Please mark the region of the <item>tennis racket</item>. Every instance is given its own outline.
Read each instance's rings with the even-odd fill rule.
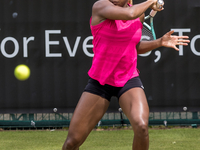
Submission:
[[[153,23],[153,19],[157,12],[158,11],[151,10],[151,11],[148,16],[145,17],[145,21],[143,24],[142,35],[142,39],[140,39],[144,41],[145,39],[146,41],[155,40],[156,38],[156,36]],[[157,8],[161,9],[164,4],[164,1],[162,0],[158,0],[157,3]],[[149,23],[149,25],[146,21],[147,20],[150,19]]]

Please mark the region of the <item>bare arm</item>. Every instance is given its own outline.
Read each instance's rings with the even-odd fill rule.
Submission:
[[[190,37],[186,36],[179,36],[171,35],[175,32],[174,31],[170,31],[167,33],[162,37],[156,40],[152,41],[142,41],[138,43],[136,47],[137,49],[138,54],[142,54],[152,50],[158,48],[162,46],[166,47],[173,48],[178,51],[179,49],[175,46],[178,45],[182,45],[187,46],[190,41],[187,39]]]
[[[141,41],[138,43],[136,47],[138,55],[139,54],[143,54],[147,52],[155,49],[162,46],[161,43],[161,38],[159,39],[157,39],[153,41]]]
[[[126,4],[113,3],[108,0],[99,0],[93,5],[92,12],[92,25],[94,25],[98,24],[106,19],[117,20],[130,20],[135,19],[139,17],[149,8],[151,8],[158,11],[160,11],[163,9],[158,9],[156,8],[156,4],[157,0],[148,0],[142,3],[134,5],[130,7],[124,7],[128,4],[124,3]]]

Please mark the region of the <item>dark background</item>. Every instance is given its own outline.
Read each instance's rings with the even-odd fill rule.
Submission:
[[[1,46],[0,57],[0,113],[25,113],[52,112],[53,108],[57,108],[59,112],[73,112],[76,105],[87,82],[88,78],[87,72],[91,66],[92,58],[86,55],[83,49],[83,43],[87,37],[91,37],[89,25],[89,20],[91,16],[91,9],[95,0],[37,0],[0,0],[0,42]],[[198,111],[200,104],[200,57],[193,52],[190,43],[187,47],[183,47],[183,56],[179,52],[169,48],[160,48],[153,51],[146,57],[138,56],[138,67],[150,108],[150,111],[182,111],[183,107],[187,107],[189,111]],[[166,0],[164,11],[158,13],[154,19],[154,24],[157,37],[161,36],[172,29],[188,29],[191,31],[183,34],[188,35],[192,41],[196,38],[194,45],[198,55],[200,52],[200,1],[194,0]],[[25,81],[18,81],[14,76],[14,68],[20,64],[25,64],[30,67],[31,75],[29,79]],[[59,41],[58,45],[50,45],[50,53],[58,53],[62,55],[61,57],[50,57],[46,56],[45,33],[48,30],[61,32],[50,35],[50,41]],[[76,42],[78,44],[77,50],[74,56],[69,55],[69,48],[66,47],[63,37],[69,42],[72,51]],[[118,111],[119,106],[116,98],[113,98],[108,111]],[[28,42],[28,52],[25,56],[23,39],[33,37],[35,40]],[[16,46],[14,45],[13,41],[9,40],[4,44],[1,43],[9,37],[16,40],[19,46],[19,51],[14,55]],[[153,61],[157,58],[156,52],[161,56],[158,62]],[[92,54],[92,48],[88,48],[88,52]],[[6,57],[3,53],[4,49],[7,54]],[[88,40],[88,44],[91,44],[92,40]],[[143,2],[138,0],[135,3]]]

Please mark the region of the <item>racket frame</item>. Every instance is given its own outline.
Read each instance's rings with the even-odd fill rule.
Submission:
[[[156,40],[156,36],[154,28],[153,19],[153,17],[149,15],[145,17],[145,21],[146,20],[150,18],[150,25],[149,25],[145,22],[143,22],[143,25],[147,27],[151,32],[153,36],[154,40]]]

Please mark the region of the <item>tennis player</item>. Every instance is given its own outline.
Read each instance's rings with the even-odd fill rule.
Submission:
[[[147,150],[149,147],[148,123],[149,115],[149,109],[147,101],[139,75],[137,68],[137,54],[142,54],[162,46],[173,48],[178,51],[177,45],[188,45],[189,41],[187,36],[172,36],[173,31],[168,32],[162,37],[153,41],[140,41],[141,37],[142,23],[144,19],[144,12],[149,8],[150,8],[156,11],[160,11],[164,8],[158,9],[156,5],[157,0],[147,0],[139,4],[133,5],[132,6],[128,4],[128,0],[99,0],[93,4],[92,15],[90,22],[91,31],[94,38],[93,41],[93,49],[94,55],[92,65],[88,73],[90,78],[80,99],[77,105],[70,123],[68,134],[67,138],[63,146],[63,150],[78,150],[89,134],[103,116],[108,107],[112,96],[117,96],[119,100],[119,104],[125,114],[129,120],[134,132],[134,138],[132,148],[134,150]]]

